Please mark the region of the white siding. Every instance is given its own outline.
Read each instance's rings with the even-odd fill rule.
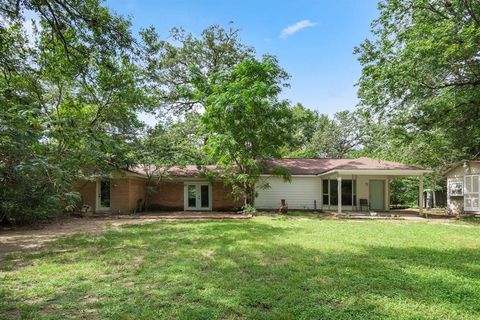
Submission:
[[[271,188],[264,190],[257,190],[258,194],[255,202],[257,209],[278,209],[280,206],[280,200],[285,199],[288,205],[289,209],[293,209],[310,210],[314,209],[314,201],[316,201],[316,208],[320,210],[321,204],[321,180],[318,176],[304,177],[292,176],[291,183],[288,182],[284,182],[282,178],[271,177],[266,180],[269,184]]]
[[[480,164],[472,162],[470,162],[466,169],[462,166],[464,165],[460,165],[454,169],[447,173],[447,188],[451,181],[461,179],[459,180],[464,181],[465,175],[480,174]],[[464,196],[455,196],[451,197],[447,194],[447,209],[450,213],[459,214],[464,213]]]

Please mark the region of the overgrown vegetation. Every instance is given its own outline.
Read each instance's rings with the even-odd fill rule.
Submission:
[[[480,118],[480,60],[478,59],[480,50],[480,2],[475,0],[451,0],[441,1],[419,0],[386,0],[379,3],[380,16],[372,23],[372,37],[361,44],[356,50],[359,60],[363,67],[362,75],[359,81],[359,94],[363,108],[363,114],[367,119],[367,135],[370,141],[365,144],[365,151],[378,157],[413,163],[422,166],[435,168],[437,174],[429,183],[433,189],[442,182],[439,173],[456,161],[478,157],[480,150],[480,128],[477,123]]]
[[[225,168],[226,181],[250,204],[254,203],[253,185],[258,181],[257,157],[347,157],[368,156],[436,169],[428,178],[425,186],[435,190],[444,188],[441,172],[452,163],[463,158],[471,159],[479,156],[480,134],[478,123],[480,116],[480,61],[478,57],[480,42],[480,3],[472,0],[439,1],[417,0],[384,0],[379,3],[380,17],[373,22],[371,39],[364,41],[355,51],[364,70],[358,84],[361,107],[354,111],[343,111],[329,117],[298,104],[292,106],[278,98],[288,76],[274,56],[255,59],[255,50],[241,41],[238,28],[212,25],[196,36],[180,28],[173,28],[168,41],[161,38],[153,27],[144,29],[137,35],[131,33],[129,20],[111,13],[99,0],[80,1],[76,0],[17,1],[7,0],[0,5],[0,105],[0,222],[19,223],[40,218],[47,218],[75,206],[79,198],[72,187],[77,176],[107,175],[114,170],[138,165],[151,169],[150,184],[153,188],[163,176],[155,167],[187,164],[217,164]],[[146,128],[138,118],[139,112],[149,112],[159,120],[156,128]],[[398,190],[408,190],[408,179],[393,185]],[[411,195],[406,191],[396,201],[411,202]],[[143,205],[148,208],[148,193]]]
[[[100,234],[80,234],[54,243],[36,253],[14,254],[0,264],[0,318],[116,318],[129,319],[152,318],[203,319],[299,319],[479,319],[480,272],[475,262],[480,260],[479,224],[471,223],[438,223],[331,221],[309,217],[259,217],[249,221],[159,223],[126,227],[120,231],[110,231]]]
[[[142,72],[136,61],[136,42],[129,30],[130,22],[112,14],[96,0],[82,1],[8,1],[0,4],[0,66],[1,70],[0,87],[0,223],[7,220],[16,223],[54,215],[64,208],[71,208],[79,197],[72,194],[72,184],[78,176],[107,171],[125,164],[129,141],[135,138],[138,130],[142,125],[137,119],[136,112],[149,108],[149,100],[144,88]],[[27,33],[25,27],[27,10],[37,18],[28,22],[33,24],[33,31]]]

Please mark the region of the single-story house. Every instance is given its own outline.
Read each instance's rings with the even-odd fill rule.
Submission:
[[[261,175],[262,183],[267,182],[271,187],[267,189],[258,189],[255,204],[258,209],[279,209],[281,199],[285,199],[290,209],[309,210],[334,210],[340,213],[344,210],[389,210],[390,198],[389,181],[398,177],[420,176],[419,197],[423,197],[423,174],[431,171],[405,164],[362,157],[357,159],[302,159],[298,158],[270,159],[261,160],[265,173]],[[152,210],[212,210],[216,211],[231,210],[242,206],[242,202],[231,198],[231,188],[219,180],[207,179],[205,173],[216,170],[215,166],[189,166],[182,167],[171,167],[165,170],[166,175],[158,185],[150,201]],[[107,178],[101,178],[79,181],[76,188],[82,195],[83,203],[89,205],[96,211],[105,211],[122,214],[134,211],[145,197],[145,189],[148,179],[145,169],[138,167],[133,169],[120,171]],[[289,170],[292,181],[286,182],[281,178],[269,174],[274,167],[282,167]]]
[[[458,214],[480,212],[480,160],[465,160],[455,164],[443,174],[447,177],[447,187],[448,191],[447,200],[447,208],[451,213]]]

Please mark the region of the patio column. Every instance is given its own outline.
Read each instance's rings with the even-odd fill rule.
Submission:
[[[324,191],[323,188],[323,180],[324,179],[320,178],[320,199],[319,197],[320,201],[320,210],[323,211],[323,205],[324,207],[323,198]]]
[[[423,204],[424,202],[423,197],[424,199],[423,194],[424,190],[423,189],[423,175],[420,175],[419,178],[419,215],[422,216],[423,216]]]
[[[386,194],[385,201],[385,210],[388,211],[390,210],[390,183],[391,179],[387,178],[386,180],[385,187],[385,196]]]
[[[338,193],[337,191],[338,197],[338,214],[341,214],[342,212],[342,180],[341,176],[338,176],[337,178],[338,184],[337,182],[338,188]]]

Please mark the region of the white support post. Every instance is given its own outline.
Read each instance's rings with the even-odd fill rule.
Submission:
[[[424,192],[423,187],[424,189],[423,183],[424,185],[423,175],[420,175],[419,178],[419,212],[420,216],[423,216],[423,210],[424,198],[423,194]]]
[[[385,210],[388,211],[390,210],[390,181],[392,181],[388,178],[387,177],[385,184],[386,182],[385,189],[386,189],[385,192],[386,197],[385,198],[386,203],[385,204]]]
[[[338,197],[338,214],[341,214],[342,212],[342,180],[341,176],[338,176],[337,180],[338,182],[338,193],[337,191]]]
[[[324,192],[323,187],[323,180],[324,179],[320,178],[320,210],[323,211],[323,196]]]

